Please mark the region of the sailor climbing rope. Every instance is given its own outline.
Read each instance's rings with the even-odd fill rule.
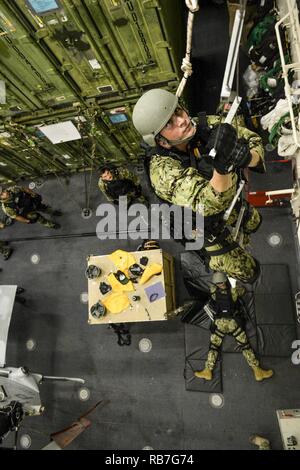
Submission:
[[[163,89],[153,89],[146,92],[138,101],[133,112],[133,123],[145,142],[152,148],[147,166],[152,187],[159,198],[170,203],[190,208],[194,211],[201,211],[205,218],[205,257],[211,269],[222,271],[243,282],[254,282],[259,274],[259,263],[231,237],[231,226],[238,220],[238,211],[233,206],[227,220],[223,218],[225,212],[230,206],[237,191],[238,181],[237,173],[241,168],[250,167],[258,168],[263,166],[264,153],[260,137],[249,129],[238,127],[238,133],[229,123],[223,124],[218,116],[200,117],[193,120],[179,101],[180,89],[175,95]],[[248,216],[240,224],[248,235],[254,232],[261,224],[261,217],[255,208],[248,207]],[[191,48],[188,43],[185,59],[189,60]],[[216,154],[211,155],[212,148]]]

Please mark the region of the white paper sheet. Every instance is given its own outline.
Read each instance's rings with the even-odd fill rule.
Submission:
[[[6,353],[6,349],[8,332],[11,319],[16,292],[17,287],[16,285],[6,286],[1,285],[0,288],[0,367],[4,367],[5,363]]]
[[[71,121],[68,121],[59,123],[45,126],[40,126],[38,127],[41,132],[54,144],[62,143],[64,142],[81,139],[81,136],[76,127]]]

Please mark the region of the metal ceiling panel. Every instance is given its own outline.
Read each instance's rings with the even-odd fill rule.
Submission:
[[[0,5],[0,80],[4,83],[5,95],[1,97],[0,112],[0,177],[3,181],[16,180],[21,177],[77,171],[108,160],[118,163],[135,160],[140,152],[139,145],[140,138],[131,124],[131,114],[133,106],[143,91],[149,88],[158,87],[174,90],[181,75],[180,68],[184,43],[184,1],[174,0],[59,0],[56,11],[46,11],[37,16],[34,9],[37,3],[30,0],[1,0]],[[82,139],[54,145],[38,131],[37,126],[55,124],[71,119],[82,134]],[[119,107],[125,108],[126,120],[114,124],[109,116],[110,111]],[[85,124],[77,120],[80,115],[84,116]],[[43,7],[43,2],[38,2],[38,8]]]

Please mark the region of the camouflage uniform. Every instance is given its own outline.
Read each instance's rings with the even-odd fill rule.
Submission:
[[[6,189],[10,195],[8,200],[2,201],[2,209],[5,214],[12,219],[16,219],[16,216],[20,215],[30,220],[32,220],[46,227],[51,228],[55,228],[57,224],[55,222],[48,220],[44,217],[37,211],[41,211],[50,214],[55,214],[55,211],[50,207],[41,203],[41,198],[37,193],[36,197],[25,192],[23,188],[19,186],[13,186]],[[27,204],[26,208],[22,206],[22,199],[26,194]]]
[[[259,444],[258,450],[271,450],[270,442],[266,439],[264,439],[260,445]]]
[[[136,175],[125,168],[119,168],[114,170],[110,170],[113,176],[113,181],[117,181],[122,182],[122,180],[126,180],[131,182],[135,188],[125,194],[121,194],[127,196],[128,205],[135,203],[147,204],[147,200],[141,193],[142,190],[139,179]],[[108,200],[117,204],[118,202],[118,198],[112,196],[109,191],[109,185],[110,181],[102,180],[101,176],[98,182],[98,186],[101,192],[103,192]]]
[[[2,254],[4,258],[4,259],[8,259],[9,256],[12,251],[8,246],[7,248],[7,242],[0,241],[0,254]],[[5,218],[1,218],[0,221],[0,229],[4,229],[6,226],[5,222]]]
[[[0,220],[0,228],[3,229],[7,227],[8,226],[12,225],[14,221],[9,217],[2,212],[1,211]],[[1,204],[0,206],[1,208]]]
[[[7,247],[5,242],[1,241],[0,242],[0,254],[1,254],[5,257],[11,252],[10,248]]]
[[[149,165],[149,174],[152,186],[158,197],[172,204],[191,208],[195,212],[201,212],[205,218],[205,227],[209,227],[207,223],[212,216],[222,218],[224,212],[229,206],[236,193],[238,179],[236,174],[232,174],[233,184],[226,192],[219,193],[212,187],[209,181],[213,174],[213,164],[211,160],[205,160],[205,169],[202,173],[201,167],[193,168],[187,154],[179,151],[173,147],[168,151],[159,146],[152,155]],[[212,270],[221,271],[243,282],[255,282],[259,269],[259,264],[249,253],[235,243],[229,231],[223,231],[224,235],[220,243],[218,237],[210,239],[215,243],[205,244],[205,251],[210,260],[208,265]],[[250,149],[255,149],[261,158],[260,164],[264,167],[263,158],[264,153],[260,137],[255,133],[245,128],[238,128],[238,135],[245,138],[248,142]],[[257,210],[249,206],[248,215],[243,221],[243,228],[247,234],[256,231],[261,222],[261,217]],[[227,228],[236,222],[238,215],[238,211],[233,211],[229,220],[226,224]],[[201,161],[201,150],[200,145],[193,148],[195,159]],[[213,125],[220,122],[217,116],[208,117],[208,124]],[[223,252],[217,256],[218,251]]]
[[[233,336],[242,349],[242,353],[250,367],[259,367],[259,362],[256,357],[254,352],[249,343],[245,330],[240,325],[238,319],[239,315],[239,306],[236,304],[236,311],[232,318],[222,316],[215,319],[214,324],[215,329],[211,336],[209,350],[205,366],[209,370],[213,371],[215,366],[222,343],[225,335],[228,334]],[[236,288],[231,288],[231,294],[234,304],[238,301],[238,297],[242,296],[244,292],[244,288],[238,287]],[[216,301],[216,287],[212,292],[212,299]],[[222,292],[221,289],[218,290]]]

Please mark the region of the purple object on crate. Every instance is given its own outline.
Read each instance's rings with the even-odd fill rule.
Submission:
[[[160,299],[165,297],[165,291],[162,283],[161,282],[157,282],[157,283],[145,288],[145,292],[150,302],[153,302]]]

